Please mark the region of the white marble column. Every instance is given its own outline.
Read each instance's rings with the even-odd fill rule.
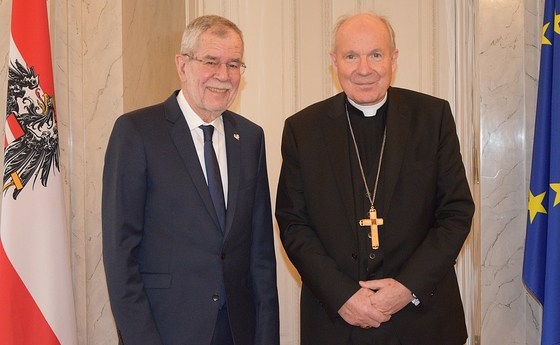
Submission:
[[[481,344],[539,344],[539,309],[534,307],[523,285],[521,276],[527,213],[528,173],[535,108],[537,68],[540,40],[539,10],[542,6],[535,0],[505,0],[501,1],[479,0],[479,45],[481,112],[481,170],[482,258],[482,300],[481,307],[482,327]]]
[[[106,143],[115,118],[123,112],[122,30],[121,1],[73,1],[51,0],[50,11],[56,93],[60,127],[62,164],[66,167],[66,176],[72,231],[74,277],[79,339],[80,344],[94,344],[113,343],[108,339],[115,339],[114,323],[108,301],[102,261],[100,204],[101,200],[101,174]]]

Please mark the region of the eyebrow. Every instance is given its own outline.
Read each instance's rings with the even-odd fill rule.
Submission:
[[[204,59],[213,60],[218,60],[220,59],[216,57],[211,55],[207,55],[203,56]]]
[[[360,54],[354,50],[349,50],[347,51],[341,52],[342,55],[363,55],[361,54]],[[381,48],[375,48],[365,54],[366,55],[370,55],[374,53],[383,53],[383,49]]]
[[[218,61],[221,60],[217,57],[211,55],[207,55],[202,58],[214,61]],[[237,58],[232,59],[225,62],[235,62],[242,63],[242,60]]]

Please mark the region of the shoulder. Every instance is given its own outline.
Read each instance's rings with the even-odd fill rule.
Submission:
[[[136,122],[141,121],[146,121],[152,119],[157,118],[159,114],[163,115],[165,111],[164,103],[157,104],[141,108],[130,111],[120,116],[119,119],[123,118],[122,122],[125,119]]]
[[[395,102],[405,104],[413,108],[422,108],[427,109],[434,108],[449,107],[448,101],[428,94],[408,89],[401,88],[395,87],[390,87],[388,93],[389,91],[389,97]]]
[[[126,126],[134,126],[132,127],[151,129],[169,121],[174,122],[181,118],[182,114],[176,99],[176,92],[174,92],[168,99],[163,102],[130,111],[118,117],[115,123],[115,127]]]
[[[343,92],[336,95],[310,105],[295,113],[286,120],[287,123],[297,123],[302,125],[306,123],[311,124],[324,120],[324,116],[333,117],[343,114],[345,95]]]
[[[263,133],[263,130],[261,126],[241,115],[230,110],[226,110],[222,115],[223,117],[224,123],[227,127],[226,123],[239,130],[246,131],[254,133]]]

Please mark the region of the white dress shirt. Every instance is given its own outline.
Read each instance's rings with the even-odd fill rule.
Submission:
[[[181,90],[177,96],[177,101],[190,129],[195,148],[205,177],[208,183],[204,155],[204,135],[200,125],[213,125],[215,128],[212,139],[213,146],[216,153],[222,181],[225,203],[227,209],[228,182],[227,167],[226,145],[225,140],[225,134],[222,115],[210,123],[205,123],[192,109],[186,100]]]

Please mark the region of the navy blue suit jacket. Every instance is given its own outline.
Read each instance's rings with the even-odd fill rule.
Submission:
[[[163,103],[125,114],[116,120],[106,153],[103,180],[103,256],[111,306],[119,334],[125,344],[210,344],[220,303],[215,298],[224,283],[231,328],[236,344],[279,344],[278,302],[272,220],[266,164],[264,135],[261,128],[241,116],[229,111],[222,113],[225,131],[229,189],[226,228],[222,234],[188,126],[176,100],[177,91]]]

